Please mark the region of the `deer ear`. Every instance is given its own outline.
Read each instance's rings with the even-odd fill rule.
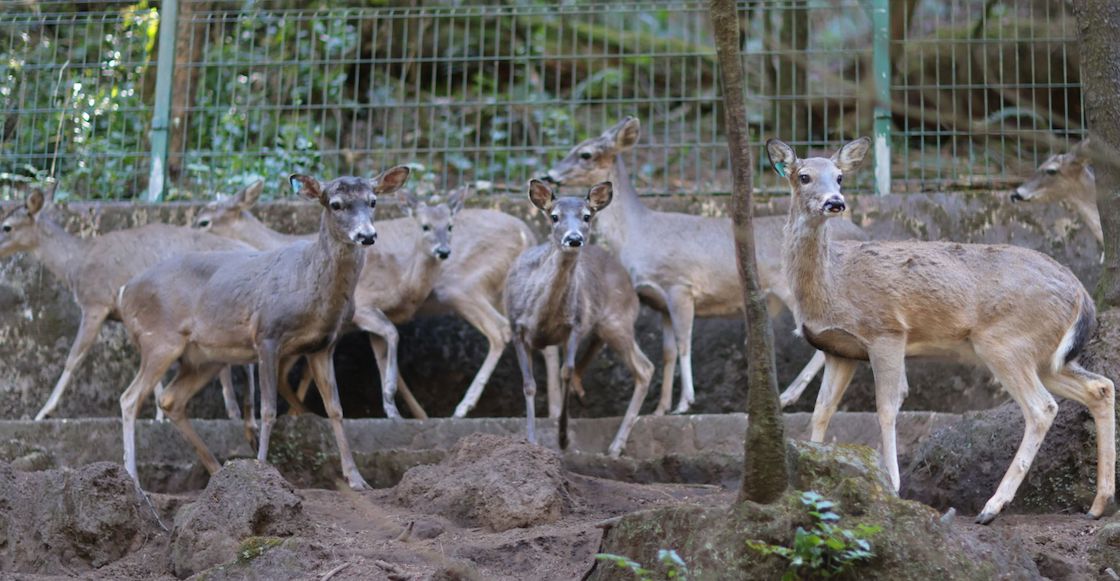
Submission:
[[[849,172],[858,169],[862,164],[870,148],[870,139],[866,137],[861,137],[842,146],[831,158],[834,164],[844,172]]]
[[[463,208],[466,198],[470,195],[472,187],[466,186],[449,193],[447,202],[452,215],[456,214]]]
[[[258,201],[263,190],[264,182],[259,179],[238,192],[234,197],[231,204],[243,210],[246,210],[254,206]]]
[[[396,193],[398,201],[402,209],[406,216],[412,216],[415,209],[419,204],[419,202],[415,196],[410,192],[404,189],[399,189]]]
[[[322,201],[322,195],[323,189],[322,184],[317,178],[302,174],[292,174],[289,178],[290,185],[297,194],[305,198],[312,200]]]
[[[613,198],[613,187],[610,181],[597,184],[590,189],[587,195],[587,201],[593,211],[598,212],[608,206]]]
[[[782,177],[787,177],[788,173],[788,168],[796,162],[797,158],[793,149],[787,144],[775,138],[772,138],[766,141],[766,151],[771,164],[777,174]]]
[[[1090,155],[1089,155],[1092,145],[1092,141],[1090,137],[1087,137],[1074,146],[1069,152],[1075,161],[1081,162],[1085,162],[1089,161]]]
[[[46,198],[44,194],[41,190],[36,189],[30,193],[25,201],[25,205],[28,212],[33,217],[41,211],[46,202]]]
[[[608,131],[609,137],[613,143],[616,151],[626,150],[634,146],[640,138],[641,130],[640,122],[638,118],[631,116],[627,116]]]
[[[373,189],[376,194],[389,194],[397,191],[405,184],[409,177],[411,169],[406,166],[397,166],[384,171],[373,180]]]
[[[529,183],[528,193],[529,198],[533,205],[544,212],[548,212],[552,207],[555,200],[555,197],[552,191],[545,183],[535,179],[531,179]]]

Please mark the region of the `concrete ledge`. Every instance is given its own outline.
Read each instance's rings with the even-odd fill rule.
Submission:
[[[579,473],[628,480],[724,484],[736,480],[743,453],[743,436],[748,422],[745,414],[642,417],[634,427],[624,458],[609,459],[604,454],[619,424],[620,418],[576,419],[571,421],[572,444],[565,458],[568,468]],[[374,486],[392,486],[410,466],[438,461],[462,436],[477,432],[517,436],[524,434],[523,418],[410,420],[365,419],[345,420],[345,428],[361,469]],[[78,466],[99,461],[120,462],[123,452],[119,419],[92,418],[71,420],[27,421],[0,421],[0,458],[26,470]],[[327,420],[317,416],[281,417],[275,429],[269,459],[299,486],[332,486],[338,470],[334,441]],[[170,423],[139,421],[137,445],[142,483],[150,490],[170,492],[201,488],[207,479],[194,454]],[[220,460],[255,456],[246,439],[240,422],[225,420],[196,420],[193,425]],[[898,447],[904,457],[915,445],[934,430],[960,420],[957,414],[903,411],[898,418]],[[827,439],[878,447],[879,432],[874,413],[840,413],[833,418]],[[811,414],[794,413],[785,415],[788,436],[807,440]],[[538,430],[543,444],[556,447],[556,421],[540,420]]]

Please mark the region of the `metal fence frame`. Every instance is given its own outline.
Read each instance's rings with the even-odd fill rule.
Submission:
[[[206,198],[261,174],[275,184],[285,169],[324,173],[362,173],[390,163],[416,162],[427,188],[437,191],[478,180],[499,191],[513,190],[572,146],[628,113],[643,115],[643,140],[631,155],[635,180],[644,192],[707,194],[730,190],[718,82],[705,1],[677,0],[608,4],[292,9],[282,0],[263,0],[247,12],[239,1],[163,0],[159,5],[109,0],[109,9],[91,12],[54,0],[43,0],[37,12],[0,14],[0,98],[2,181],[16,184],[57,172],[73,196],[95,198]],[[1004,187],[1051,150],[1082,135],[1084,122],[1073,56],[1074,30],[1061,9],[1028,1],[764,0],[740,3],[746,34],[743,56],[755,147],[771,135],[786,137],[800,150],[828,149],[858,133],[874,133],[877,164],[852,186],[868,192]],[[756,182],[765,191],[778,185],[759,155]],[[176,102],[176,74],[188,74],[187,103]],[[902,10],[915,23],[893,32],[892,10]],[[133,98],[121,107],[106,90],[125,86]],[[95,50],[74,51],[86,35],[104,39]],[[323,73],[303,89],[291,80]],[[373,78],[395,75],[386,88],[374,87]],[[656,94],[642,89],[652,78],[661,83]],[[1037,68],[1045,57],[1045,71],[1023,72],[1024,63]],[[826,35],[822,22],[846,32]]]

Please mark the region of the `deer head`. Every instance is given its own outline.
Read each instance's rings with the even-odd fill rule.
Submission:
[[[1068,153],[1052,155],[1039,166],[1033,176],[1025,183],[1017,188],[1009,197],[1012,202],[1026,201],[1055,202],[1083,192],[1086,188],[1087,180],[1092,178],[1088,155],[1089,139],[1085,139],[1073,147]]]
[[[549,186],[541,181],[533,179],[529,184],[529,197],[533,205],[549,216],[552,223],[551,238],[553,243],[563,251],[575,251],[588,242],[591,221],[594,216],[609,205],[613,195],[612,184],[608,182],[599,183],[591,188],[585,198],[571,197],[557,198]]]
[[[57,181],[48,189],[35,189],[28,195],[23,204],[14,208],[0,219],[0,257],[5,257],[18,252],[32,251],[38,245],[38,235],[35,227],[36,221],[44,207],[52,202]]]
[[[231,232],[242,217],[242,213],[246,212],[256,204],[263,190],[264,183],[262,179],[255,182],[245,187],[228,200],[211,202],[201,210],[192,223],[193,228],[209,231],[222,236],[231,236]]]
[[[421,230],[421,241],[424,247],[428,248],[431,255],[441,260],[445,260],[451,256],[451,235],[453,228],[453,220],[455,216],[462,208],[466,197],[469,193],[469,189],[463,188],[449,193],[447,202],[432,206],[420,201],[412,194],[404,190],[397,191],[397,195],[405,214],[414,218]]]
[[[354,177],[340,177],[325,183],[313,177],[302,174],[292,174],[289,179],[293,189],[304,198],[318,201],[324,208],[329,232],[334,239],[347,243],[368,246],[375,243],[377,235],[373,222],[378,195],[391,194],[401,188],[411,172],[407,166],[398,166],[385,171],[373,179]]]
[[[640,138],[641,131],[639,119],[632,116],[627,116],[597,137],[586,140],[572,148],[566,156],[552,168],[542,180],[558,185],[569,185],[589,187],[610,179],[610,173],[616,155],[630,149]]]
[[[766,141],[766,149],[771,163],[777,173],[788,180],[793,196],[791,211],[807,217],[820,219],[841,215],[846,209],[846,203],[841,193],[841,186],[845,173],[857,170],[862,163],[870,147],[870,140],[865,136],[844,145],[830,158],[819,157],[799,159],[788,144],[773,138]]]

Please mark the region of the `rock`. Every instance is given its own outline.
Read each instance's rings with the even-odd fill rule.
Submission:
[[[460,440],[441,463],[414,467],[406,472],[393,493],[397,502],[413,509],[445,517],[463,526],[481,526],[495,532],[553,522],[569,511],[572,503],[568,485],[562,469],[560,455],[555,451],[510,438],[486,434],[473,434]]]
[[[1019,540],[1006,531],[957,527],[941,523],[940,513],[916,502],[900,499],[893,494],[874,451],[856,446],[829,446],[798,443],[790,447],[798,489],[813,490],[836,502],[840,528],[853,529],[862,524],[883,527],[870,541],[875,558],[858,565],[851,578],[876,578],[897,580],[954,579],[1039,578],[1037,567]],[[798,492],[792,490],[781,501],[767,506],[748,502],[724,508],[679,505],[628,514],[606,532],[599,552],[627,556],[658,573],[657,552],[665,548],[675,549],[688,566],[694,579],[777,579],[786,571],[786,561],[776,556],[762,557],[744,543],[749,538],[775,545],[791,547],[796,529],[812,524]],[[590,579],[633,579],[630,572],[600,562],[592,572]]]
[[[6,464],[0,464],[0,571],[46,574],[66,574],[103,567],[142,547],[149,542],[160,542],[165,538],[155,514],[119,464],[94,463],[75,470],[66,469],[31,472],[16,471]]]
[[[316,574],[323,567],[323,563],[328,560],[329,554],[321,545],[301,537],[293,537],[285,539],[274,537],[250,537],[242,542],[237,548],[235,561],[208,569],[191,577],[192,580],[204,581],[270,581],[284,579],[316,579],[321,576]]]
[[[297,534],[307,528],[307,521],[302,511],[301,499],[273,467],[253,460],[236,460],[228,463],[214,476],[196,501],[180,510],[175,520],[171,538],[171,557],[174,574],[183,578],[217,565],[230,562],[239,556],[239,548],[244,540],[251,537],[285,537]]]
[[[1104,525],[1097,532],[1089,551],[1090,562],[1094,570],[1099,574],[1103,573],[1106,568],[1110,568],[1115,572],[1120,573],[1120,522],[1112,522]]]

